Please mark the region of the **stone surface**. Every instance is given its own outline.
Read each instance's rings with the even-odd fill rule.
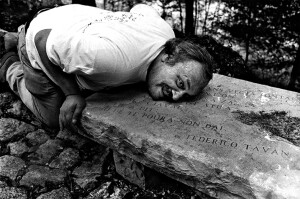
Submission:
[[[67,188],[63,187],[62,188],[54,190],[50,192],[43,194],[36,198],[39,199],[70,199],[72,198],[70,194],[70,193]]]
[[[67,130],[62,130],[64,131],[60,131],[56,137],[58,139],[60,139],[67,142],[69,145],[70,146],[80,148],[84,145],[87,144],[89,144],[91,141],[84,137],[80,135],[74,133]]]
[[[114,186],[114,183],[108,182],[104,182],[106,183],[101,184],[101,186],[97,188],[93,191],[86,197],[83,199],[97,199],[101,198],[118,199],[129,198],[133,198],[133,196],[131,195],[126,195],[128,191],[119,188]],[[151,198],[149,197],[142,197],[142,196],[139,198]]]
[[[66,176],[67,175],[65,171],[58,169],[49,169],[48,167],[33,165],[32,165],[28,167],[28,170],[25,175],[24,175],[20,181],[20,185],[29,187],[32,186],[41,186],[45,187],[45,183],[48,182],[49,182],[56,185],[63,183]]]
[[[71,148],[67,148],[56,158],[50,163],[49,167],[53,168],[68,169],[72,167],[80,160],[79,151],[75,149]]]
[[[21,116],[23,114],[24,110],[23,106],[25,105],[19,100],[17,101],[16,101],[13,103],[11,108],[7,109],[7,113],[10,113],[16,116]]]
[[[110,198],[110,194],[108,190],[110,188],[111,184],[111,182],[107,182],[105,183],[104,183],[98,188],[91,192],[85,199],[91,199],[106,198]]]
[[[34,126],[31,125],[20,121],[15,119],[9,118],[0,118],[0,141],[7,141],[17,136],[20,136],[28,133],[34,131]]]
[[[142,90],[125,89],[112,93],[101,93],[93,95],[87,99],[88,104],[82,119],[82,125],[77,131],[96,141],[132,158],[141,163],[189,185],[213,197],[222,199],[247,198],[253,199],[272,198],[281,199],[285,198],[292,199],[300,199],[300,155],[299,140],[292,139],[291,132],[295,135],[299,134],[300,116],[300,94],[284,90],[248,82],[215,74],[214,79],[196,99],[188,102],[173,103],[154,101]],[[285,121],[272,127],[277,121]]]
[[[97,181],[97,177],[98,178],[101,176],[102,172],[102,168],[109,151],[107,147],[105,150],[98,154],[94,155],[94,157],[89,161],[83,161],[81,165],[80,166],[75,168],[72,174],[75,176],[75,181],[81,188],[85,189],[89,189],[94,186],[94,185]]]
[[[26,138],[30,144],[34,146],[36,145],[40,145],[44,143],[48,140],[50,139],[49,135],[47,135],[45,131],[43,129],[39,129],[35,131],[27,134],[26,137]]]
[[[27,195],[25,190],[20,188],[10,187],[0,187],[0,199],[27,199]]]
[[[61,142],[60,140],[56,140],[50,139],[39,147],[36,151],[36,152],[30,155],[29,158],[31,163],[38,164],[46,164],[51,162],[48,162],[64,148],[61,146]]]
[[[2,176],[10,178],[11,180],[15,180],[17,176],[19,171],[25,168],[25,162],[21,159],[13,156],[5,155],[0,157],[0,176]]]
[[[114,150],[113,155],[117,174],[118,173],[127,180],[134,184],[135,184],[142,188],[145,188],[146,184],[145,182],[144,167],[141,163],[137,162],[130,158],[115,151]]]
[[[10,150],[10,154],[13,155],[20,157],[22,155],[26,152],[28,152],[29,148],[26,144],[26,143],[22,141],[17,141],[19,142],[13,142],[8,144],[9,150]]]
[[[7,183],[3,181],[0,181],[0,187],[6,187],[7,185]]]
[[[11,107],[11,103],[17,100],[16,99],[16,98],[14,94],[9,92],[3,92],[5,93],[0,93],[0,108],[2,109],[6,109],[7,107]]]

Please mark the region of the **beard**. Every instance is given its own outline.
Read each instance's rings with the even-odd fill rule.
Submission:
[[[155,100],[158,100],[160,96],[159,95],[159,89],[160,81],[161,81],[159,77],[158,77],[160,72],[161,72],[159,65],[155,64],[155,62],[149,66],[147,73],[146,80],[148,92],[151,97]]]

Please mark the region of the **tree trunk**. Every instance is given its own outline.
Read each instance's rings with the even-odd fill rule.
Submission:
[[[197,33],[198,19],[198,0],[195,0],[194,4],[195,2],[195,8],[194,13],[195,11],[194,18],[194,26],[193,24],[196,35]]]
[[[181,0],[178,0],[177,2],[179,7],[180,13],[180,19],[181,31],[183,34],[184,31],[183,26],[183,22],[182,9]]]
[[[186,11],[185,32],[186,35],[194,35],[195,33],[194,20],[193,14],[194,0],[187,0],[186,3]]]
[[[289,84],[289,89],[294,90],[295,90],[295,84],[297,79],[299,79],[300,81],[300,47],[298,47],[298,48],[295,61],[293,65],[293,70],[292,68],[291,76]],[[300,46],[300,43],[299,44]]]
[[[246,21],[246,26],[248,31],[246,31],[245,40],[245,44],[246,44],[245,46],[246,50],[245,48],[246,53],[245,58],[245,66],[247,66],[249,59],[250,49],[250,45],[251,39],[252,39],[254,35],[253,36],[253,32],[251,32],[251,31],[253,27],[254,14],[251,10],[252,9],[248,8],[249,9],[248,18]]]
[[[213,17],[214,21],[216,18],[217,20],[212,22],[211,29],[212,32],[214,28],[216,22],[218,22],[218,16],[220,8],[220,0],[218,0],[218,4],[214,12]]]
[[[209,1],[205,1],[205,10],[204,8],[205,13],[205,17],[202,29],[202,33],[205,34],[206,32],[206,24],[208,16],[211,3],[211,0],[207,0]]]

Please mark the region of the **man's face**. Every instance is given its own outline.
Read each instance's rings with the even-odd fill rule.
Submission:
[[[175,65],[171,66],[165,62],[163,58],[156,62],[153,66],[149,72],[147,81],[149,93],[154,100],[159,100],[176,101],[184,97],[193,96],[197,95],[209,82],[203,79],[202,71],[202,64],[193,60],[188,61],[180,63],[176,63]]]

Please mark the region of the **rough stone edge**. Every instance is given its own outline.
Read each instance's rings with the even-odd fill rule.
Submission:
[[[171,148],[163,148],[164,153],[168,153],[170,157],[162,156],[164,161],[150,157],[145,150],[145,146],[140,147],[127,138],[128,133],[118,127],[101,122],[96,119],[92,118],[92,116],[83,114],[81,124],[74,131],[98,143],[117,151],[121,154],[125,155],[140,163],[165,175],[173,179],[183,183],[200,191],[212,197],[220,199],[256,199],[249,182],[239,177],[232,174],[226,174],[227,177],[233,178],[234,186],[231,182],[230,187],[238,187],[230,192],[226,185],[222,180],[224,173],[217,168],[210,170],[210,175],[200,179],[197,173],[190,173],[190,175],[186,175],[180,168],[173,165],[166,167],[160,162],[170,162],[170,158],[174,158],[178,161],[181,161],[185,166],[187,159],[182,159],[183,155],[174,153]],[[191,171],[193,171],[193,162],[188,162]],[[145,142],[141,145],[152,145],[149,141],[144,140]],[[217,179],[215,183],[208,181],[212,178]],[[203,167],[207,168],[212,165],[205,165],[203,162]],[[209,179],[205,178],[209,176]]]

